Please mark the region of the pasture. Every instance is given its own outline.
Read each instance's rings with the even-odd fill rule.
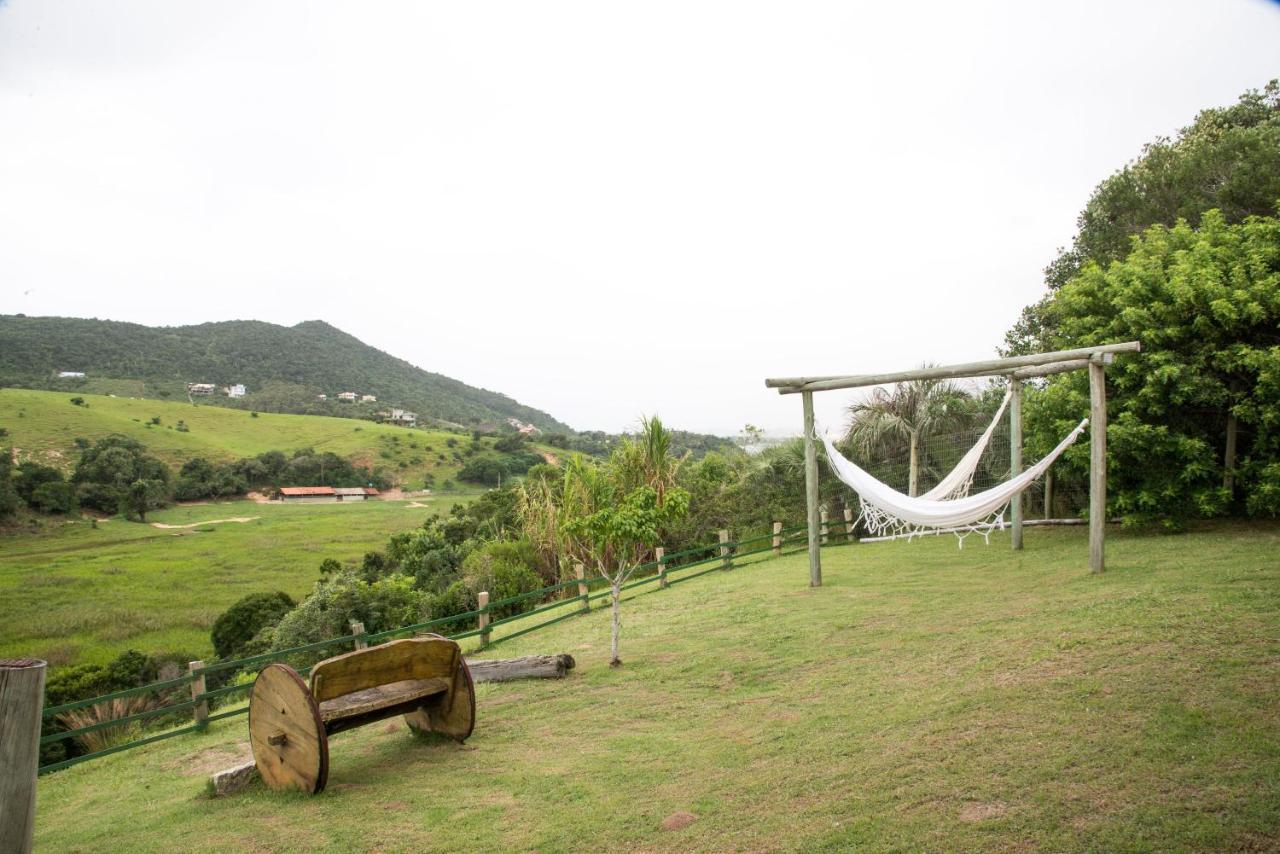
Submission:
[[[51,520],[36,531],[16,530],[0,536],[0,657],[36,656],[55,666],[86,662],[103,662],[127,649],[198,657],[211,653],[209,629],[222,610],[247,593],[283,590],[298,600],[313,587],[321,560],[358,561],[366,551],[382,548],[390,535],[420,525],[433,512],[445,513],[455,502],[469,500],[469,495],[447,495],[413,500],[301,505],[240,501],[186,505],[148,514],[147,525],[115,519],[100,522]]]
[[[851,850],[1264,850],[1280,842],[1280,526],[1220,524],[1175,537],[1116,531],[1109,540],[1108,573],[1089,576],[1084,530],[1031,530],[1022,553],[1011,552],[1005,535],[958,549],[949,535],[917,542],[834,547],[824,551],[825,587],[810,589],[804,553],[767,560],[639,595],[623,605],[622,668],[608,669],[608,613],[602,609],[490,648],[486,656],[569,651],[579,666],[565,681],[479,685],[477,728],[466,746],[417,742],[398,719],[337,736],[332,743],[330,787],[317,797],[272,793],[259,785],[231,798],[209,800],[206,775],[247,755],[245,718],[214,723],[209,730],[95,760],[40,779],[36,846],[58,851],[195,850]]]

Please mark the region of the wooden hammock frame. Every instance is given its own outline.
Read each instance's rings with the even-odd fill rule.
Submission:
[[[1090,460],[1089,561],[1092,574],[1105,571],[1106,473],[1106,408],[1105,369],[1117,354],[1141,352],[1140,342],[1132,341],[1076,349],[878,374],[772,378],[764,380],[766,387],[777,389],[780,394],[801,394],[804,420],[805,470],[810,586],[821,586],[820,529],[817,452],[814,430],[813,396],[816,392],[857,388],[917,380],[1002,376],[1011,383],[1010,418],[1011,477],[1022,472],[1022,385],[1025,380],[1087,368],[1090,382]],[[1022,493],[1011,498],[1012,549],[1021,550],[1023,543]]]

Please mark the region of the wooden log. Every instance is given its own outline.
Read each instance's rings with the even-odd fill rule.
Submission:
[[[1107,421],[1105,379],[1105,369],[1101,359],[1094,359],[1089,366],[1091,415],[1090,420],[1090,518],[1089,556],[1091,573],[1105,572],[1106,475],[1106,435]]]
[[[781,554],[782,546],[782,530],[783,526],[781,522],[774,521],[772,527],[773,534],[772,539],[772,550],[775,556]]]
[[[1228,501],[1232,500],[1234,496],[1236,468],[1238,421],[1236,415],[1230,409],[1227,414],[1224,456],[1224,463],[1223,486],[1227,494]]]
[[[669,580],[666,573],[665,548],[660,546],[655,548],[655,560],[658,565],[659,587],[664,588],[669,587]]]
[[[729,541],[729,530],[722,529],[718,533],[718,537],[720,545],[719,550],[722,562],[722,568],[726,570],[733,568],[731,547],[728,545]]]
[[[829,541],[828,511],[826,507],[822,506],[819,511],[820,523],[820,544],[827,545]]]
[[[843,515],[845,522],[845,529],[846,537],[849,542],[856,542],[855,531],[855,522],[852,508],[846,506],[843,511]]]
[[[1067,361],[1046,364],[1016,369],[1008,375],[1011,380],[1021,380],[1045,377],[1061,373],[1087,368],[1089,359],[1076,359]]]
[[[581,603],[581,611],[588,611],[590,607],[589,596],[589,588],[585,580],[585,569],[583,563],[577,562],[574,565],[575,574],[578,581],[577,587]]]
[[[36,788],[46,662],[35,659],[0,659],[0,851],[27,854],[31,851],[35,818]]]
[[[576,664],[572,656],[566,653],[552,655],[538,655],[502,660],[467,660],[474,682],[500,682],[530,678],[563,678]]]
[[[205,666],[202,660],[189,661],[188,673],[194,676],[191,686],[192,699],[198,701],[194,709],[194,721],[197,726],[206,726],[209,714],[209,705],[206,699],[202,701],[201,697],[206,691],[206,678],[202,670]]]
[[[1022,381],[1015,378],[1010,382],[1010,444],[1011,478],[1017,477],[1023,470],[1022,413]],[[1018,492],[1010,498],[1011,542],[1013,550],[1021,550],[1023,546],[1023,504],[1022,493]]]
[[[368,647],[367,640],[364,639],[365,628],[363,622],[353,620],[349,622],[351,632],[354,637],[354,649],[359,650],[364,649]]]
[[[1052,467],[1045,472],[1044,487],[1044,501],[1043,518],[1048,519],[1052,518],[1053,489],[1053,474]]]
[[[778,389],[781,394],[803,393],[878,385],[912,380],[943,379],[982,376],[1005,375],[1019,368],[1090,358],[1096,355],[1141,351],[1140,342],[1130,341],[1121,343],[1013,357],[879,374],[776,378],[766,379],[766,387]]]
[[[490,615],[488,609],[488,605],[490,597],[488,592],[478,592],[478,625],[477,627],[480,631],[480,642],[483,647],[489,645],[491,632],[488,629],[490,621]]]
[[[812,392],[806,392],[802,395],[804,424],[805,480],[809,562],[811,587],[822,586],[819,534],[819,516],[818,512],[819,498],[817,455]]]

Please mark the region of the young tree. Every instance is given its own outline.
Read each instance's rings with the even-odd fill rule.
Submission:
[[[569,522],[565,530],[572,536],[579,537],[589,544],[597,573],[609,581],[611,593],[612,627],[610,667],[620,666],[620,595],[622,587],[642,562],[647,550],[658,544],[660,529],[688,513],[689,494],[681,488],[670,488],[662,498],[653,486],[643,486],[633,490],[617,503],[607,503],[593,513]]]

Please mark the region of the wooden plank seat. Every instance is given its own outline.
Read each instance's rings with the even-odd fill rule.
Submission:
[[[457,644],[438,635],[393,641],[326,659],[312,668],[310,686],[289,666],[275,663],[264,668],[254,685],[249,710],[250,740],[261,776],[272,788],[298,788],[315,793],[324,789],[328,770],[328,736],[344,730],[403,714],[410,728],[420,733],[436,733],[462,743],[472,732],[475,714],[474,689],[470,673]]]

